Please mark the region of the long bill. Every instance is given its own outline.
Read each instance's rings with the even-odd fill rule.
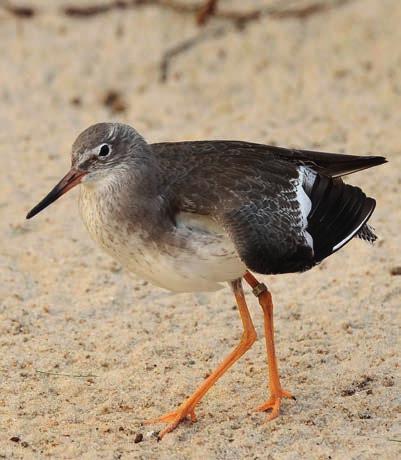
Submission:
[[[82,178],[87,172],[80,171],[74,168],[72,168],[51,191],[33,208],[29,212],[25,218],[30,219],[48,206],[72,188],[80,183]]]

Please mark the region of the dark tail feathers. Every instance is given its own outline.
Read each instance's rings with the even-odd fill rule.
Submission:
[[[375,235],[365,226],[375,207],[375,200],[366,196],[360,188],[346,184],[340,179],[333,179],[317,175],[316,179],[310,194],[312,208],[308,218],[308,225],[307,230],[312,236],[314,243],[315,262],[319,262],[342,247],[356,235],[366,239],[374,239]]]

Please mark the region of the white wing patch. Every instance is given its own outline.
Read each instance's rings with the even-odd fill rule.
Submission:
[[[300,166],[302,167],[297,168],[299,173],[299,177],[294,183],[296,190],[297,198],[301,215],[301,223],[303,231],[303,235],[308,245],[313,249],[313,239],[309,232],[308,233],[306,229],[308,224],[308,217],[311,210],[312,204],[310,199],[305,190],[305,186],[307,190],[311,189],[316,178],[316,174],[311,170],[304,166]]]

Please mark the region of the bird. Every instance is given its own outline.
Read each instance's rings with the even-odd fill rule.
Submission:
[[[373,243],[377,237],[368,221],[374,211],[376,202],[359,188],[345,183],[341,177],[387,162],[383,156],[360,156],[293,149],[235,140],[216,140],[149,143],[132,127],[125,124],[104,122],[90,126],[81,133],[72,145],[70,170],[61,180],[25,217],[31,218],[80,183],[79,206],[82,219],[90,235],[99,246],[129,271],[159,287],[178,292],[214,291],[228,284],[231,288],[237,304],[243,330],[239,343],[218,366],[178,408],[149,422],[166,424],[158,439],[172,431],[184,420],[196,421],[195,409],[210,388],[256,341],[256,333],[244,294],[243,281],[250,286],[262,309],[267,357],[269,397],[257,410],[268,412],[268,421],[279,415],[283,399],[295,397],[281,385],[274,343],[272,295],[266,284],[258,281],[255,274],[272,275],[307,271],[343,247],[355,237]]]

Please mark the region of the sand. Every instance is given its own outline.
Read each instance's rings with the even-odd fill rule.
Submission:
[[[225,20],[213,19],[200,31],[191,16],[150,5],[86,18],[69,18],[58,11],[67,1],[25,1],[17,4],[34,5],[38,13],[29,19],[18,18],[0,9],[0,141],[1,163],[0,200],[0,458],[283,459],[393,459],[401,457],[400,346],[401,277],[390,272],[401,265],[400,217],[401,35],[401,3],[397,0],[357,0],[307,16],[282,19],[264,16],[239,31]],[[355,154],[385,154],[390,163],[348,178],[378,200],[372,222],[382,239],[373,247],[356,240],[308,273],[264,278],[274,294],[276,337],[283,385],[297,396],[297,402],[284,401],[281,418],[271,423],[253,409],[268,397],[261,310],[251,293],[248,301],[257,327],[258,341],[239,363],[224,376],[198,407],[198,423],[185,423],[159,443],[153,434],[163,425],[142,426],[142,421],[175,408],[236,344],[242,331],[231,293],[227,288],[215,293],[174,294],[151,286],[123,270],[91,242],[78,215],[75,190],[31,221],[25,221],[25,214],[69,168],[69,148],[76,135],[91,123],[114,119],[132,124],[150,141],[216,138],[230,138]],[[159,83],[161,54],[182,40],[222,26],[224,35],[208,38],[173,60],[166,84]],[[237,2],[232,6],[226,0],[221,8],[245,8],[274,2]],[[122,100],[106,106],[103,101],[109,91],[120,91]],[[143,441],[133,442],[139,433]]]

